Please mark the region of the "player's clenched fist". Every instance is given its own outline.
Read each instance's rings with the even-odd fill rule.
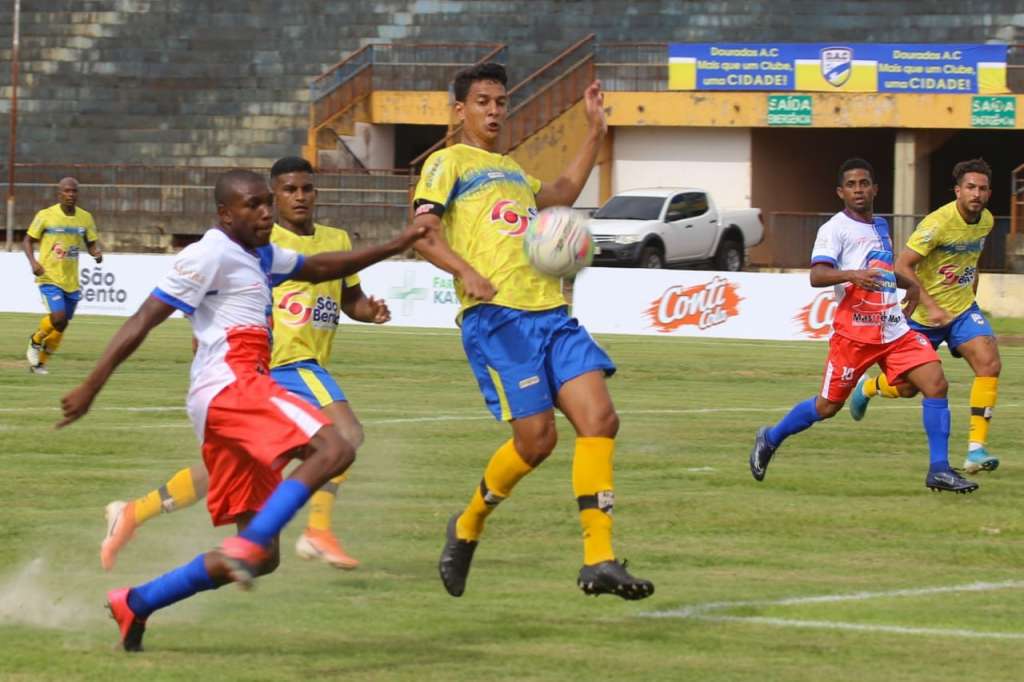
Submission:
[[[70,424],[85,415],[88,411],[96,395],[96,391],[84,384],[82,384],[64,396],[61,401],[63,414],[64,418],[55,425],[56,428],[61,428]]]

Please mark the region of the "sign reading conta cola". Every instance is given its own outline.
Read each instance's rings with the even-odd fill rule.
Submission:
[[[575,284],[573,312],[591,332],[718,338],[789,340],[826,339],[830,334],[836,305],[832,288],[818,289],[810,287],[807,274],[732,273],[668,270],[629,270],[610,268],[588,268],[581,273]]]

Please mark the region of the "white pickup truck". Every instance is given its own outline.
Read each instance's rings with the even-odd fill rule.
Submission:
[[[631,190],[617,194],[595,212],[588,224],[598,250],[593,260],[594,265],[619,265],[649,268],[660,268],[670,265],[712,262],[716,270],[739,271],[744,267],[745,249],[761,243],[764,231],[760,209],[719,210],[706,191],[692,188],[652,188]]]

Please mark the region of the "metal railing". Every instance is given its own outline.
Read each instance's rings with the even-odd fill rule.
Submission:
[[[810,257],[818,229],[834,214],[811,212],[773,212],[768,214],[764,242],[750,250],[750,263],[756,266],[778,268],[809,268]],[[995,226],[986,241],[979,263],[979,269],[991,272],[1002,272],[1008,269],[1006,238],[1010,229],[1010,216],[996,216]],[[894,247],[898,253],[925,214],[875,214],[889,221]]]
[[[310,83],[311,105],[310,127],[315,128],[349,109],[374,90],[409,90],[446,91],[456,71],[471,65],[487,61],[505,62],[507,58],[507,46],[496,43],[474,43],[452,44],[429,43],[393,44],[383,43],[365,46],[331,67]]]
[[[569,47],[535,72],[507,92],[512,108],[507,117],[502,141],[504,149],[510,149],[522,142],[525,137],[523,133],[532,127],[534,132],[580,99],[586,86],[593,78],[592,57],[595,34],[589,34]],[[451,144],[461,135],[462,125],[453,128],[441,139],[411,161],[409,165],[409,175],[415,176],[429,156],[436,151]],[[580,89],[578,85],[581,75],[590,77]],[[572,101],[573,94],[578,88],[580,94]],[[521,116],[523,123],[517,123],[516,119]]]
[[[95,215],[101,232],[111,228],[115,231],[135,229],[144,225],[163,233],[199,234],[209,226],[215,215],[212,189],[218,176],[231,168],[221,167],[196,167],[84,164],[17,164],[17,218],[18,233],[23,233],[35,212],[56,202],[56,182],[64,176],[73,176],[79,181],[81,206]],[[394,231],[401,227],[407,207],[408,180],[403,169],[372,169],[364,171],[333,171],[317,173],[318,197],[316,219],[324,223],[354,228],[355,234],[367,237],[381,236],[380,231],[361,229],[360,225],[379,222],[393,225]],[[269,168],[251,168],[255,172],[267,175]]]

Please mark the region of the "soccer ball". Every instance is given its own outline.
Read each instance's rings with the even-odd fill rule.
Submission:
[[[568,207],[558,206],[544,209],[532,220],[524,236],[524,247],[527,258],[533,267],[543,274],[555,277],[570,277],[591,264],[594,252],[593,241],[585,215]]]

